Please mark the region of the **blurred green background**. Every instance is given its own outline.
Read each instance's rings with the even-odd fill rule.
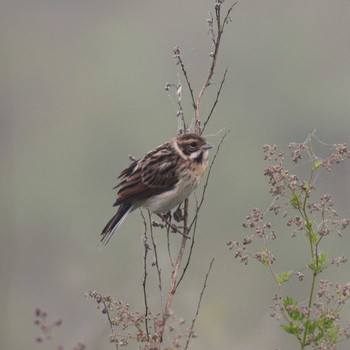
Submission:
[[[39,330],[33,325],[35,307],[43,307],[53,319],[63,318],[63,325],[55,334],[55,343],[64,343],[68,350],[81,340],[90,349],[114,348],[108,342],[109,326],[92,301],[83,296],[92,289],[130,302],[132,309],[143,310],[142,294],[143,224],[137,212],[130,216],[108,246],[100,251],[97,246],[100,231],[113,214],[114,186],[119,172],[129,163],[128,153],[138,157],[174,135],[177,129],[176,99],[163,89],[166,82],[177,83],[179,71],[172,56],[172,48],[179,44],[194,88],[197,93],[208,68],[208,55],[211,49],[206,20],[214,1],[193,0],[103,1],[1,0],[0,5],[1,50],[0,111],[1,199],[0,274],[0,349],[53,349],[54,345],[34,343]],[[237,5],[226,28],[213,85],[205,96],[201,108],[202,118],[208,114],[224,69],[228,66],[229,71],[219,104],[206,132],[211,143],[218,144],[221,129],[231,129],[214,168],[201,218],[191,267],[177,295],[174,311],[181,317],[192,320],[210,259],[215,258],[196,328],[198,339],[193,341],[191,349],[296,349],[295,340],[282,333],[277,322],[269,317],[274,291],[268,271],[253,262],[247,267],[242,266],[225,246],[227,241],[241,238],[248,233],[242,230],[241,222],[254,206],[267,207],[271,200],[264,177],[261,144],[278,143],[285,149],[290,141],[302,142],[310,131],[316,128],[318,137],[326,143],[350,142],[350,2],[346,0],[292,0],[244,0]],[[319,178],[320,187],[335,197],[341,215],[349,216],[349,164]],[[305,254],[304,242],[285,238],[276,242],[278,252],[289,261]],[[349,253],[350,239],[346,233],[343,239],[331,238],[329,252],[335,256]],[[331,271],[327,277],[342,282],[350,280],[349,265]],[[165,249],[163,233],[159,232],[160,249]],[[189,104],[185,102],[187,119],[192,119]],[[304,285],[300,284],[295,292],[303,296]],[[345,321],[350,322],[349,309],[346,305]],[[342,343],[337,349],[349,349],[349,343]]]

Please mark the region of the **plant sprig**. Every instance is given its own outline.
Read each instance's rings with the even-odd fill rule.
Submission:
[[[298,340],[301,350],[310,347],[315,350],[327,349],[334,350],[336,344],[350,336],[350,326],[341,327],[340,321],[344,303],[350,298],[350,283],[343,286],[337,284],[335,288],[331,289],[332,283],[320,279],[320,275],[331,266],[337,266],[348,261],[346,257],[330,258],[328,253],[324,250],[327,246],[326,237],[344,230],[349,226],[350,222],[348,218],[339,218],[330,195],[326,194],[321,195],[318,201],[314,201],[317,179],[322,170],[332,171],[334,166],[344,162],[350,158],[350,153],[347,149],[346,144],[329,145],[329,156],[323,160],[317,156],[314,146],[315,141],[322,144],[313,131],[303,143],[289,143],[290,157],[293,162],[307,167],[309,175],[305,179],[301,179],[286,168],[285,161],[286,153],[278,149],[277,145],[263,145],[264,159],[270,163],[264,171],[270,186],[269,192],[274,198],[268,210],[264,212],[258,208],[254,208],[243,223],[243,227],[250,230],[255,230],[253,234],[245,237],[242,241],[228,242],[229,249],[235,249],[235,257],[246,265],[252,257],[268,268],[277,287],[277,293],[274,299],[272,316],[279,320],[282,316],[284,322],[280,325],[284,331],[294,336]],[[309,262],[303,267],[277,273],[275,265],[276,259],[272,251],[272,241],[280,237],[286,237],[284,232],[277,233],[271,222],[267,221],[267,217],[270,212],[275,214],[276,218],[285,221],[287,227],[293,229],[291,236],[307,240],[308,244],[304,252],[295,252],[291,251],[291,255],[305,254],[309,256]],[[285,296],[286,282],[293,282],[294,276],[299,281],[309,281],[310,286],[306,301],[299,301],[290,295]],[[262,248],[254,253],[248,249],[258,237],[262,242]]]

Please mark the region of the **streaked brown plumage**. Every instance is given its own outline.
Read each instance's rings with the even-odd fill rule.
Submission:
[[[106,244],[114,233],[120,226],[129,213],[139,207],[144,207],[155,213],[165,213],[178,205],[189,196],[198,185],[206,170],[208,163],[208,150],[213,147],[202,137],[195,134],[184,134],[173,138],[149,152],[142,159],[135,161],[119,174],[120,183],[114,188],[119,188],[116,201],[113,205],[119,207],[117,212],[106,225],[101,234],[101,242]]]

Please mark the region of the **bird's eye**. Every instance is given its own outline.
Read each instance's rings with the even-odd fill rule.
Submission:
[[[191,148],[196,148],[197,146],[197,142],[191,142],[190,145]]]

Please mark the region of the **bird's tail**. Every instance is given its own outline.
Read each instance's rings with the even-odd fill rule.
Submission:
[[[133,209],[133,205],[129,203],[128,204],[124,204],[120,205],[117,212],[110,220],[104,228],[101,234],[102,238],[101,239],[101,243],[102,245],[106,245],[108,243],[112,236],[114,232],[118,229],[132,209]]]

